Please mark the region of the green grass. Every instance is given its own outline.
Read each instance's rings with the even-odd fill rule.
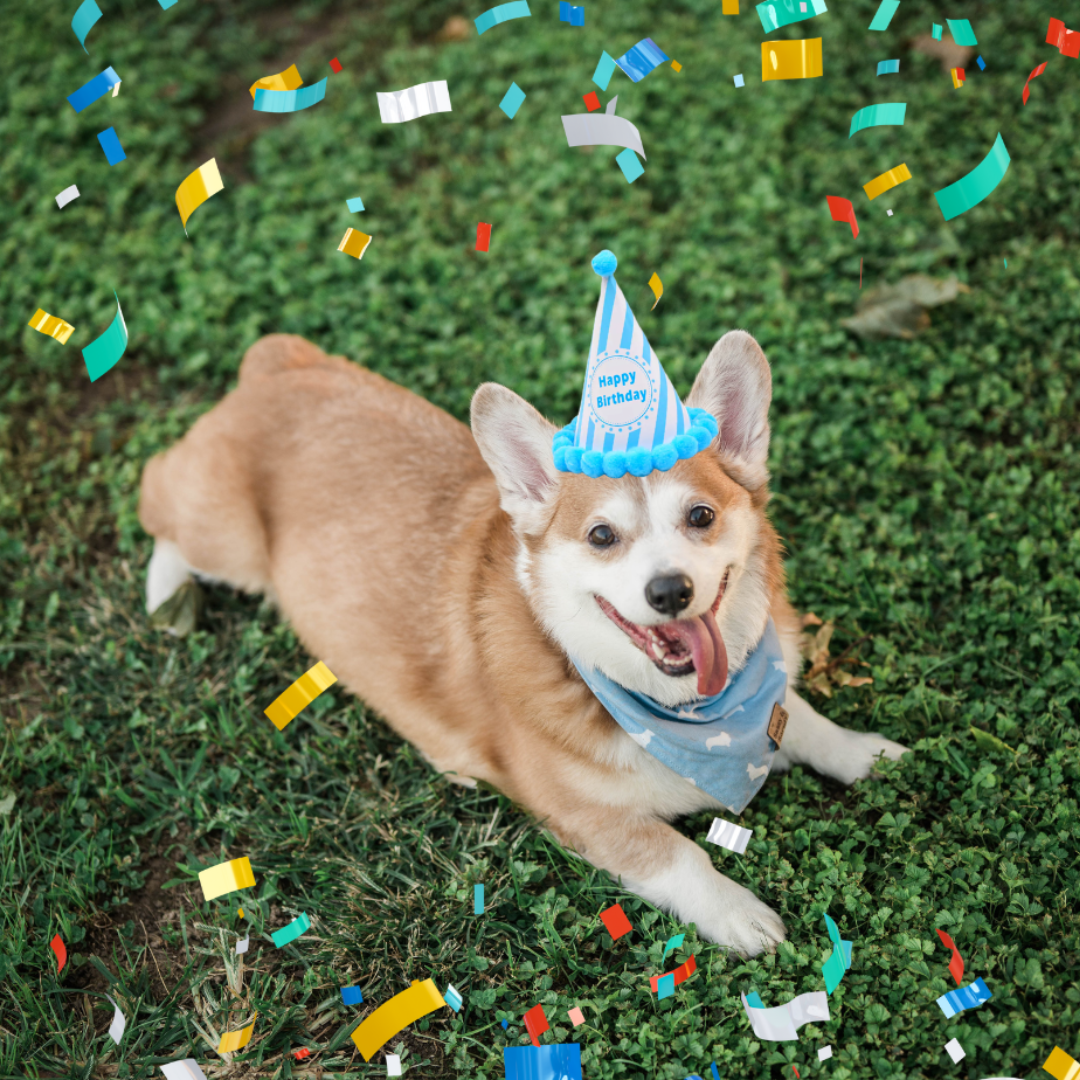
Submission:
[[[166,13],[150,0],[111,0],[82,53],[70,30],[72,2],[5,6],[0,35],[3,225],[0,335],[0,1077],[151,1077],[158,1063],[192,1055],[217,1076],[385,1076],[382,1054],[365,1066],[347,1036],[352,1025],[414,978],[454,984],[467,1000],[392,1039],[414,1076],[502,1077],[501,1047],[526,1042],[520,1015],[542,1001],[557,1040],[579,1040],[589,1080],[623,1077],[753,1077],[907,1078],[1034,1076],[1056,1042],[1080,1058],[1080,925],[1078,711],[1080,613],[1080,290],[1076,188],[1080,66],[1042,44],[1050,6],[967,5],[988,68],[956,91],[938,63],[907,48],[940,13],[904,4],[886,34],[867,33],[877,0],[860,0],[777,36],[824,36],[825,78],[804,83],[759,83],[760,24],[751,10],[723,19],[715,2],[587,4],[584,30],[557,23],[554,0],[533,4],[534,18],[444,44],[435,37],[448,16],[480,13],[428,0],[399,0],[383,8],[308,2],[273,11],[253,0],[181,1]],[[605,245],[619,254],[621,282],[676,385],[685,393],[710,343],[734,325],[754,332],[774,363],[773,516],[786,541],[795,603],[837,624],[834,653],[862,637],[874,684],[814,702],[838,722],[905,741],[916,754],[847,792],[802,770],[768,783],[742,819],[756,834],[744,858],[713,850],[715,862],[782,913],[791,937],[776,955],[745,962],[699,940],[561,850],[498,793],[451,788],[356,700],[332,689],[280,734],[260,710],[312,662],[268,604],[212,589],[201,630],[179,642],[150,629],[141,608],[148,543],[135,518],[140,468],[231,385],[244,349],[265,331],[295,331],[392,377],[462,417],[480,380],[503,381],[562,423],[575,409],[596,298],[589,258]],[[631,85],[618,74],[619,112],[640,126],[648,158],[644,177],[628,187],[608,150],[567,150],[558,115],[578,110],[601,49],[618,53],[647,34],[684,65]],[[862,343],[839,328],[857,301],[860,256],[867,286],[915,272],[958,275],[973,291],[934,311],[932,327],[912,342]],[[758,1044],[742,1014],[738,991],[756,987],[768,1006],[822,986],[826,908],[855,943],[855,964],[832,999],[833,1018],[790,1044]],[[310,83],[342,59],[323,104],[298,116],[251,122],[246,86],[295,60]],[[1000,130],[1014,161],[1002,186],[979,208],[944,224],[931,194],[981,161]],[[979,1010],[945,1022],[933,1000],[953,985],[934,928],[946,927],[995,996]],[[454,112],[396,127],[380,125],[374,92],[446,77]],[[132,334],[127,356],[91,387],[78,350],[109,325],[117,289]],[[197,869],[249,854],[259,882],[250,895],[201,904]],[[682,930],[700,971],[661,1005],[647,991],[667,937]],[[215,154],[227,185],[181,229],[173,198],[181,178]],[[76,116],[63,98],[110,63],[124,79],[120,94]],[[907,125],[846,135],[857,107],[906,99]],[[260,1012],[254,1041],[224,1069],[208,1043]],[[904,160],[914,179],[871,205],[858,186]],[[66,348],[24,325],[39,305],[77,326]],[[620,898],[636,931],[612,945],[596,914]],[[828,221],[826,194],[854,198],[862,234]],[[275,951],[268,934],[306,910],[314,925],[297,943]],[[348,224],[375,235],[361,264],[335,251]],[[112,123],[129,158],[110,170],[93,136]],[[108,1037],[109,993],[124,1005],[129,1027],[118,1051]],[[512,80],[529,95],[512,124],[496,106]],[[47,942],[59,931],[72,956],[59,978]],[[472,252],[478,220],[494,222],[490,254]],[[361,983],[366,1005],[345,1009],[336,988]],[[231,951],[244,925],[253,937],[241,974]],[[1022,107],[1023,79],[1044,58],[1051,62]],[[74,181],[83,197],[59,212],[52,197]],[[472,916],[473,882],[486,882],[488,913]],[[901,76],[875,77],[877,59],[899,56]],[[954,1067],[941,1048],[956,1035],[969,1056]],[[654,313],[646,281],[655,269],[666,290]],[[977,742],[970,728],[1001,738],[1016,754]],[[360,194],[369,210],[350,216],[344,199]],[[576,1004],[588,1022],[572,1030],[565,1011]],[[708,816],[686,824],[700,841]]]

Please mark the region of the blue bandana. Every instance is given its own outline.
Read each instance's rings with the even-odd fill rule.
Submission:
[[[775,705],[785,702],[787,671],[775,625],[770,617],[761,640],[739,672],[731,677],[720,694],[672,709],[647,696],[622,687],[597,670],[587,670],[571,657],[586,684],[620,726],[656,759],[739,815],[760,789],[767,776],[778,744],[770,737],[769,727]]]

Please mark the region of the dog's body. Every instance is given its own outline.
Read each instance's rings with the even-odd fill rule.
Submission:
[[[904,748],[877,735],[847,732],[820,716],[793,691],[799,664],[797,619],[786,598],[778,538],[765,516],[770,379],[765,358],[749,336],[731,333],[712,351],[689,400],[716,415],[722,432],[713,447],[663,473],[617,479],[557,474],[551,460],[552,426],[509,390],[488,384],[474,398],[473,431],[404,389],[292,336],[265,337],[246,354],[237,388],[144,471],[140,517],[156,541],[148,579],[148,609],[154,611],[192,573],[274,596],[307,648],[436,765],[464,782],[484,779],[529,809],[567,845],[713,940],[753,955],[785,937],[781,920],[747,890],[716,872],[707,853],[667,824],[676,817],[722,805],[655,759],[611,718],[579,676],[569,656],[668,706],[692,702],[704,680],[739,670],[772,616],[788,667],[788,727],[772,768],[803,762],[848,784],[868,774],[877,754],[898,757]],[[691,588],[664,620],[644,591],[673,572]],[[687,510],[708,505],[716,518],[705,528],[687,525]]]

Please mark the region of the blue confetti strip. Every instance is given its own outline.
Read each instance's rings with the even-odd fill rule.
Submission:
[[[82,87],[66,98],[72,106],[76,113],[80,113],[107,93],[112,90],[115,85],[121,81],[118,75],[111,66]]]
[[[659,65],[670,59],[650,38],[644,38],[614,62],[636,83],[643,79]]]
[[[559,11],[560,22],[564,22],[576,27],[584,27],[584,7],[572,5],[565,0],[560,0]]]
[[[113,166],[127,159],[126,154],[113,127],[110,127],[98,134],[97,138],[104,152],[109,165]]]
[[[254,110],[267,113],[289,113],[304,110],[324,100],[328,77],[311,85],[287,91],[259,88],[255,90]]]
[[[342,999],[345,1005],[363,1004],[363,1000],[362,989],[358,986],[340,987]]]
[[[945,994],[936,1000],[946,1018],[951,1018],[967,1009],[975,1009],[993,997],[981,977],[967,987],[963,987]]]

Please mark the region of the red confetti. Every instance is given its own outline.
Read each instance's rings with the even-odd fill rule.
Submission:
[[[525,1026],[534,1046],[539,1047],[538,1036],[549,1030],[549,1024],[541,1004],[537,1004],[523,1016]]]
[[[338,59],[335,56],[329,63],[333,73],[338,73],[342,71],[342,66]]]
[[[1046,70],[1047,62],[1044,62],[1034,69],[1028,77],[1023,90],[1022,96],[1024,105],[1027,104],[1030,92],[1029,84],[1032,79],[1041,75]]]
[[[674,985],[678,986],[696,971],[696,961],[693,955],[688,960],[668,974],[674,974]],[[653,975],[650,981],[651,988],[654,993],[658,993],[658,985],[661,975]]]
[[[489,248],[492,224],[482,222],[477,224],[476,251],[488,252]]]
[[[294,1057],[298,1060],[303,1060],[310,1056],[310,1050],[307,1048],[302,1048],[294,1052]]]
[[[582,96],[588,112],[597,111],[600,107],[600,103],[596,92],[591,92]]]
[[[614,905],[600,913],[600,917],[612,939],[616,940],[632,930],[632,926],[619,904]]]
[[[1067,30],[1062,21],[1051,17],[1046,42],[1056,46],[1062,55],[1073,58],[1080,58],[1080,32]]]
[[[800,1075],[797,1069],[793,1064],[792,1066],[791,1066],[794,1072],[797,1079],[797,1080],[801,1080]]]
[[[950,936],[939,928],[937,932],[945,947],[952,950],[953,955],[948,967],[948,969],[956,981],[960,986],[964,969],[964,962],[958,950]]]
[[[58,974],[62,971],[67,961],[67,952],[66,947],[59,934],[56,934],[50,943],[50,945],[55,954],[58,961]]]
[[[853,205],[850,200],[841,197],[827,196],[828,207],[833,220],[839,222],[848,222],[851,226],[853,237],[860,235]]]

